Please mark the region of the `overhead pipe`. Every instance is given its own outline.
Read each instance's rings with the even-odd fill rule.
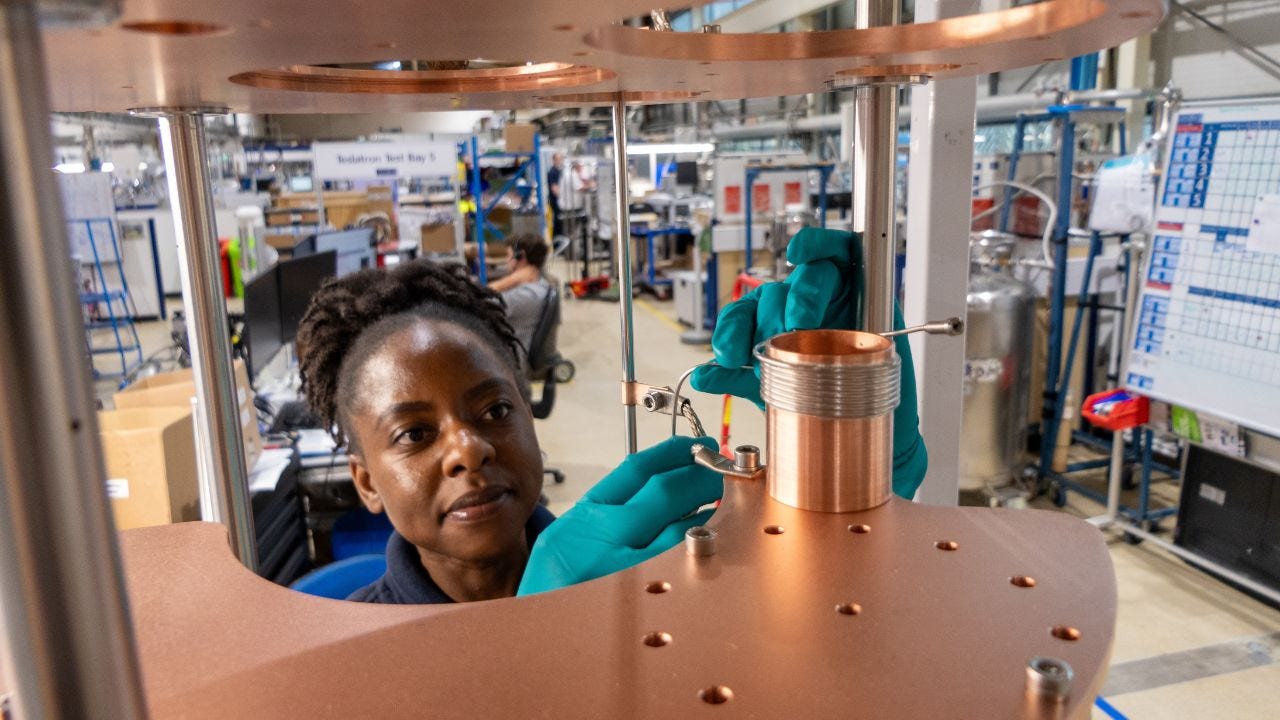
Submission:
[[[788,120],[774,120],[745,125],[723,123],[712,126],[712,135],[715,139],[726,140],[767,137],[781,134],[826,131],[839,132],[841,125],[840,113],[833,113]],[[1023,93],[1013,95],[979,98],[976,104],[976,122],[988,123],[1015,119],[1019,112],[1044,108],[1053,103],[1055,99],[1051,94]],[[1140,89],[1114,89],[1071,93],[1072,102],[1114,102],[1152,97],[1151,91]],[[909,123],[909,108],[904,106],[898,113],[898,127],[907,127]]]

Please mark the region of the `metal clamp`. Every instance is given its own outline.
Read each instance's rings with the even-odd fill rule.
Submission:
[[[903,329],[879,333],[883,337],[890,338],[898,336],[922,332],[929,334],[937,334],[955,336],[961,335],[964,331],[964,321],[957,317],[953,317],[942,321],[935,321]]]
[[[722,456],[706,446],[699,444],[695,444],[690,448],[696,464],[706,467],[722,475],[740,479],[751,480],[758,478],[765,472],[765,466],[759,463],[759,450],[757,446],[745,445],[735,447],[735,460],[730,460]]]

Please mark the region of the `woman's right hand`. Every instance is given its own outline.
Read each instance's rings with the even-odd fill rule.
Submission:
[[[630,456],[591,489],[575,506],[544,530],[533,547],[517,595],[527,595],[557,589],[620,571],[657,555],[678,544],[688,528],[705,524],[715,510],[694,511],[721,498],[724,480],[716,473],[693,462],[691,448],[695,443],[718,449],[714,439],[677,436]]]

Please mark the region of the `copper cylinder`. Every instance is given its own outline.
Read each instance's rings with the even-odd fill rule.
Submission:
[[[899,376],[900,360],[891,341],[873,333],[841,330],[811,330],[781,334],[760,345],[755,352],[761,366],[761,394],[766,403],[767,438],[767,492],[775,499],[791,507],[824,512],[855,512],[887,503],[892,493],[892,416],[900,395]]]

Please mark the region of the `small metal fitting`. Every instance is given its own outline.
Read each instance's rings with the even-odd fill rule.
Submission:
[[[1073,670],[1067,662],[1057,658],[1040,656],[1031,658],[1026,669],[1026,689],[1028,696],[1057,703],[1064,702],[1070,693],[1073,677]]]
[[[722,34],[722,26],[718,24],[704,24],[702,27],[702,32],[706,34]]]
[[[755,479],[763,473],[764,467],[758,463],[758,449],[754,465],[749,469],[740,467],[734,462],[724,457],[710,448],[700,444],[695,444],[690,447],[696,464],[706,467],[722,475],[747,480]]]
[[[688,554],[695,557],[710,557],[716,553],[716,541],[717,535],[716,531],[705,526],[695,526],[687,530],[685,534],[685,547]]]
[[[754,472],[760,468],[760,451],[758,447],[753,445],[741,445],[735,448],[735,457],[734,464],[736,469],[743,472]]]
[[[641,399],[641,404],[647,412],[664,412],[669,406],[670,402],[668,394],[656,389],[652,389],[644,393]]]
[[[953,317],[945,320],[931,322],[903,329],[880,333],[881,336],[888,338],[920,332],[953,336],[961,335],[964,330],[964,322],[958,317]]]

